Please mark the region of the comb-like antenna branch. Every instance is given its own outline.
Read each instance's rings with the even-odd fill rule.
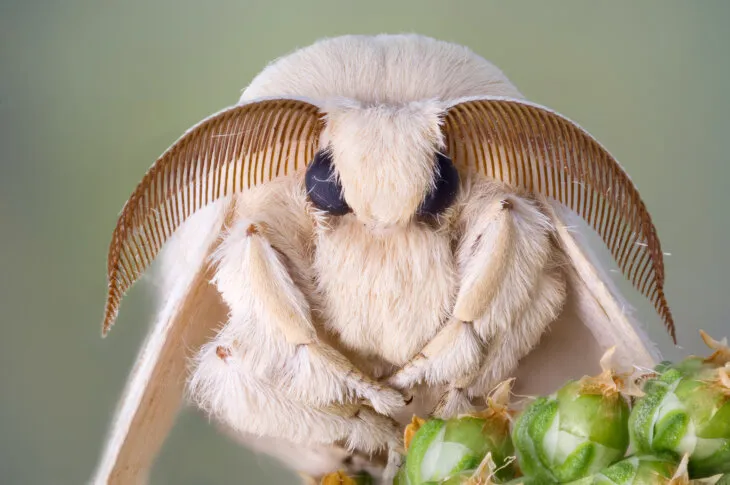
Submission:
[[[125,204],[112,235],[108,258],[108,290],[102,333],[106,335],[116,318],[123,295],[155,258],[164,243],[191,214],[211,202],[295,171],[309,163],[318,148],[323,123],[318,107],[304,101],[284,98],[259,101],[226,109],[204,120],[189,130],[154,163]]]
[[[586,131],[570,120],[546,108],[521,100],[498,97],[487,97],[459,102],[449,108],[444,121],[450,154],[454,162],[474,166],[478,172],[524,190],[544,195],[560,202],[577,213],[598,232],[616,260],[623,273],[641,293],[651,300],[675,343],[676,335],[673,319],[664,295],[664,262],[660,243],[649,213],[632,181],[612,155]]]

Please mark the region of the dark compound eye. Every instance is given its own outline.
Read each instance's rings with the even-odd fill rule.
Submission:
[[[351,211],[342,194],[342,187],[336,175],[331,154],[325,150],[318,151],[313,160],[307,168],[305,176],[305,184],[308,196],[314,205],[319,209],[327,212],[333,215],[343,215]]]
[[[452,161],[444,155],[436,153],[435,182],[435,187],[431,192],[427,194],[418,211],[418,215],[427,215],[434,216],[439,214],[452,205],[456,198],[459,186],[459,175],[457,170]]]

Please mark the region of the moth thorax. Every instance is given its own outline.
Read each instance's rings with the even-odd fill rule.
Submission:
[[[376,226],[402,224],[410,221],[434,183],[435,155],[443,147],[443,137],[439,123],[443,110],[439,103],[432,101],[421,101],[398,105],[374,105],[364,106],[354,101],[349,101],[327,108],[327,127],[324,134],[324,139],[332,153],[334,164],[342,186],[344,197],[358,219],[368,225]]]

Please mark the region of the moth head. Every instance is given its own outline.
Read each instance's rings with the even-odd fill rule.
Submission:
[[[335,215],[340,215],[339,208],[346,207],[360,222],[373,227],[380,227],[408,223],[417,214],[442,211],[453,202],[458,184],[458,174],[450,159],[442,153],[445,147],[442,127],[443,105],[435,101],[420,101],[401,104],[362,104],[351,100],[326,106],[326,124],[322,137],[323,149],[315,156],[315,163],[308,168],[307,187],[310,197],[316,204],[320,193],[330,194]],[[317,177],[309,176],[316,172]]]
[[[582,216],[601,236],[627,278],[651,300],[674,338],[674,322],[665,298],[663,254],[652,220],[632,181],[608,151],[576,123],[546,108],[518,99],[491,96],[462,99],[447,105],[428,100],[395,105],[361,104],[349,100],[322,107],[302,99],[266,99],[239,105],[214,115],[192,128],[165,152],[149,170],[126,203],[113,234],[108,259],[108,293],[104,322],[104,334],[115,320],[122,296],[152,261],[164,243],[189,215],[212,201],[310,167],[305,177],[312,202],[336,216],[351,212],[364,223],[376,226],[403,224],[420,214],[438,213],[451,203],[458,187],[458,171],[474,171],[518,189],[562,203]]]

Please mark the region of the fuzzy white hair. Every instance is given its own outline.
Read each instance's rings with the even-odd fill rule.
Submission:
[[[629,315],[625,303],[565,224],[568,216],[560,204],[477,173],[475,153],[467,153],[460,169],[459,195],[448,209],[431,221],[419,220],[415,215],[423,199],[436,185],[434,154],[447,149],[443,125],[445,111],[461,100],[490,96],[521,100],[522,96],[499,69],[465,47],[416,35],[381,35],[328,38],[272,62],[251,82],[239,99],[241,107],[261,99],[295,97],[321,109],[325,123],[317,148],[329,151],[350,213],[335,217],[312,206],[301,171],[214,202],[192,214],[165,246],[161,271],[163,310],[141,353],[95,479],[96,483],[134,483],[143,481],[171,425],[188,381],[193,400],[248,446],[270,453],[299,471],[315,477],[348,465],[377,472],[387,463],[386,483],[399,459],[401,427],[415,413],[450,415],[472,408],[500,379],[517,375],[517,392],[545,392],[565,380],[598,369],[598,356],[608,347],[619,344],[619,354],[638,365],[651,366],[658,356]],[[352,465],[351,453],[366,457]]]

